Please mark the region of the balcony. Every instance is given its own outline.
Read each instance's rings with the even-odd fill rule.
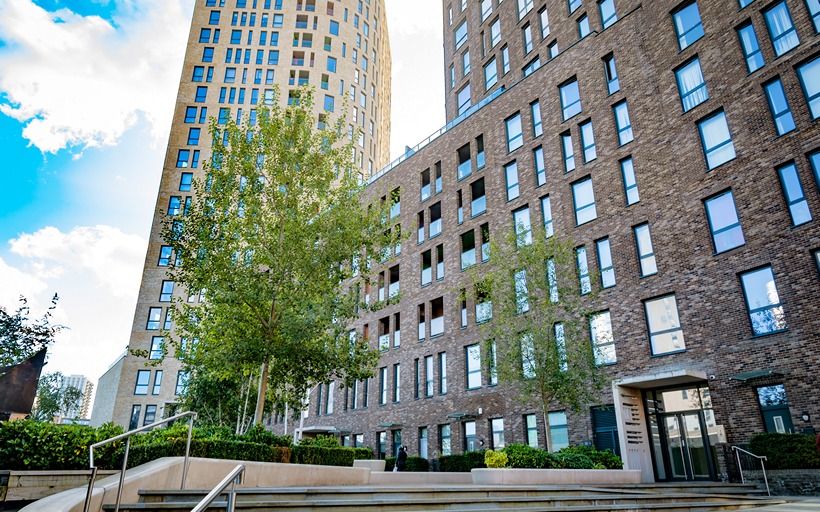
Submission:
[[[474,248],[467,251],[462,252],[461,259],[461,269],[464,270],[476,264],[476,252]]]
[[[457,172],[458,180],[468,177],[471,173],[471,160],[467,160],[460,163],[457,168]]]
[[[430,324],[431,329],[430,330],[431,337],[442,335],[444,332],[444,316],[439,317],[431,319]]]
[[[430,238],[440,235],[442,231],[442,222],[441,218],[430,222]]]
[[[431,191],[430,184],[428,183],[424,185],[423,185],[421,189],[421,201],[425,201],[425,200],[430,198],[431,196]]]
[[[389,299],[392,299],[398,296],[400,292],[400,283],[401,282],[397,281],[395,282],[390,284],[388,289],[388,293]]]
[[[422,287],[431,284],[432,280],[432,267],[429,267],[422,269],[421,278],[421,285]]]
[[[486,210],[486,195],[481,196],[476,198],[471,202],[471,215],[474,217],[485,212]]]

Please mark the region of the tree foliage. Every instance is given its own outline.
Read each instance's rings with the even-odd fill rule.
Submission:
[[[6,308],[0,306],[0,367],[16,365],[24,361],[42,349],[47,347],[53,343],[55,336],[65,327],[51,324],[52,312],[55,308],[59,299],[58,295],[54,294],[49,308],[41,318],[34,320],[30,320],[30,310],[27,299],[21,295],[19,299],[19,306],[13,313],[9,313]]]
[[[39,380],[35,405],[30,416],[36,421],[49,422],[56,416],[66,417],[72,409],[79,409],[80,403],[83,397],[83,391],[73,386],[63,386],[64,376],[59,372],[43,375]]]
[[[536,399],[544,416],[547,433],[547,447],[551,450],[548,411],[556,407],[577,410],[597,399],[597,393],[605,386],[606,378],[596,361],[604,355],[592,345],[590,337],[591,321],[598,309],[595,279],[584,269],[579,275],[574,242],[554,236],[546,238],[543,232],[518,229],[519,235],[513,233],[501,242],[491,244],[491,264],[472,268],[467,273],[468,285],[460,292],[465,299],[476,304],[478,316],[492,317],[482,324],[485,343],[482,351],[491,367],[491,375],[500,381],[515,384],[521,402],[529,403]]]
[[[227,427],[238,436],[247,432],[252,423],[254,408],[256,403],[259,368],[237,369],[218,369],[202,367],[189,376],[180,399],[182,410],[198,411],[197,423],[201,425],[221,427]]]
[[[368,208],[362,200],[362,191],[352,166],[354,132],[348,141],[347,126],[340,120],[334,125],[316,127],[313,89],[300,88],[297,100],[286,107],[279,104],[278,91],[271,105],[258,105],[255,124],[211,120],[212,158],[204,167],[206,178],[194,181],[195,198],[179,216],[169,216],[162,233],[175,252],[176,260],[168,275],[191,294],[202,292],[202,304],[191,304],[183,298],[176,300],[176,333],[168,339],[190,368],[235,372],[261,366],[260,387],[254,421],[262,421],[262,402],[269,382],[275,402],[298,406],[315,383],[339,378],[349,382],[370,376],[378,356],[366,342],[348,334],[346,325],[358,312],[355,295],[345,292],[345,283],[352,275],[351,262],[354,255],[373,252],[384,235],[383,208]]]

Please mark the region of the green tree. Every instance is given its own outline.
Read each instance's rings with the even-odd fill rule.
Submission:
[[[56,416],[67,416],[69,412],[72,408],[79,408],[80,402],[83,397],[83,392],[77,388],[72,386],[63,386],[64,376],[59,372],[55,372],[41,377],[39,381],[35,403],[31,416],[35,421],[50,422]]]
[[[254,422],[261,422],[269,384],[278,403],[287,402],[297,408],[313,384],[339,378],[348,383],[371,376],[379,355],[364,341],[348,333],[347,326],[359,310],[355,294],[344,291],[359,266],[351,263],[358,255],[375,254],[377,244],[387,244],[384,214],[389,205],[368,207],[362,199],[363,190],[352,167],[356,133],[348,133],[343,115],[333,126],[315,118],[313,90],[304,86],[286,108],[279,103],[278,89],[270,105],[258,105],[253,126],[247,119],[241,126],[227,120],[211,121],[212,157],[203,167],[207,178],[194,181],[195,199],[179,216],[169,216],[162,233],[178,257],[168,276],[190,293],[202,292],[204,299],[194,307],[183,299],[177,300],[176,333],[168,339],[192,369],[243,369],[253,366],[260,368]]]
[[[608,380],[597,364],[608,356],[599,346],[605,346],[606,329],[595,328],[598,347],[593,347],[590,336],[594,324],[600,323],[595,279],[590,276],[587,269],[578,269],[574,242],[554,236],[546,238],[541,230],[532,231],[520,225],[517,236],[514,232],[500,243],[492,243],[490,263],[471,268],[467,273],[467,285],[461,292],[462,297],[476,304],[477,321],[481,321],[485,341],[482,352],[489,363],[491,379],[513,384],[519,392],[517,396],[526,404],[537,400],[544,418],[548,451],[552,451],[548,412],[552,406],[559,405],[576,411],[595,401]]]
[[[255,367],[247,369],[218,369],[202,367],[191,374],[180,397],[180,401],[185,410],[198,411],[197,423],[202,425],[231,427],[236,435],[244,434],[252,424],[254,408],[256,403],[257,389],[254,384],[258,383],[259,369]]]
[[[51,305],[42,317],[33,321],[29,318],[30,312],[27,299],[21,295],[19,299],[19,306],[13,313],[9,313],[4,307],[0,306],[0,367],[15,365],[24,361],[42,349],[47,347],[53,343],[55,336],[65,327],[51,324],[52,312],[55,308],[59,299],[58,295],[54,294]]]

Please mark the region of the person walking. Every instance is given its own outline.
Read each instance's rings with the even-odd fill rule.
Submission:
[[[401,446],[398,453],[396,461],[396,466],[399,472],[401,472],[405,470],[407,458],[407,453],[405,447]]]

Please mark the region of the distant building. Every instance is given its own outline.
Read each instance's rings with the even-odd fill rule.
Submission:
[[[81,375],[71,375],[69,376],[64,376],[62,381],[61,388],[64,392],[69,386],[78,389],[82,394],[81,399],[65,413],[64,418],[73,419],[89,419],[90,406],[93,395],[94,384],[85,376]]]
[[[99,379],[96,393],[90,420],[91,426],[98,427],[106,423],[114,421],[114,411],[116,394],[122,372],[123,362],[127,354],[123,352]]]

